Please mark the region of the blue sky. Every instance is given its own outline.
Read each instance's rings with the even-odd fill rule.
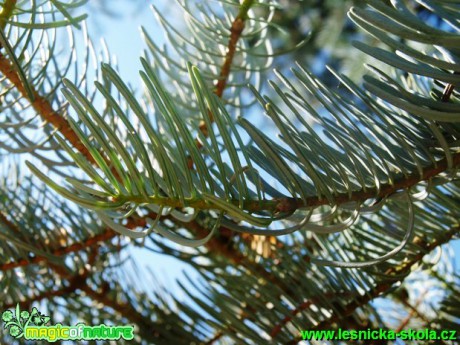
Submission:
[[[135,4],[131,4],[127,1],[114,0],[116,11],[121,15],[118,17],[111,17],[98,13],[88,18],[88,31],[93,38],[95,45],[100,44],[100,40],[103,36],[112,55],[116,56],[120,69],[120,73],[124,80],[128,81],[134,85],[138,85],[140,80],[138,71],[140,70],[141,66],[139,59],[145,46],[140,33],[140,25],[144,26],[154,38],[163,40],[163,33],[154,26],[155,20],[149,1],[135,1]]]

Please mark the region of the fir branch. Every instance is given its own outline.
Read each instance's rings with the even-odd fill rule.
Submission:
[[[390,196],[400,190],[407,190],[423,181],[427,181],[448,170],[448,160],[444,158],[431,165],[424,168],[422,174],[416,173],[409,174],[395,179],[393,183],[382,184],[379,188],[370,188],[358,190],[351,193],[342,193],[335,195],[334,201],[336,205],[339,205],[353,201],[360,202],[375,198],[380,199]],[[299,209],[322,206],[330,203],[327,199],[316,196],[312,196],[305,199],[288,197],[276,198],[269,200],[246,200],[242,201],[235,199],[231,200],[232,204],[236,206],[242,203],[242,209],[250,213],[264,211],[268,211],[274,214],[279,213],[284,213],[291,214]],[[176,208],[190,207],[202,210],[210,209],[215,210],[220,208],[208,201],[198,197],[183,200],[184,202],[176,198],[171,198],[159,196],[152,196],[147,199],[141,196],[122,196],[113,199],[116,201],[133,202],[138,204],[147,203],[145,202]],[[452,153],[453,168],[460,166],[460,153]]]
[[[234,250],[228,245],[231,240],[233,232],[225,227],[220,227],[220,236],[212,238],[206,245],[209,252],[227,258],[232,264],[248,264],[247,257],[240,252]],[[117,237],[119,237],[118,233],[107,227],[103,232],[67,246],[62,246],[52,251],[52,255],[57,256],[63,256],[84,250],[90,250]],[[21,267],[48,262],[49,260],[45,257],[37,256],[31,259],[23,259],[7,263],[0,265],[0,271],[6,271]],[[208,234],[207,230],[196,221],[184,222],[173,220],[179,225],[186,229],[198,237],[203,237]],[[132,229],[139,227],[144,227],[147,225],[146,218],[149,217],[155,219],[157,214],[151,213],[147,216],[139,219],[129,218],[126,227]],[[274,282],[275,278],[272,276],[259,265],[255,265],[254,267],[260,275],[269,281]],[[21,235],[21,231],[0,212],[0,220],[12,229],[17,233]],[[171,220],[170,216],[165,216],[161,218]]]
[[[68,298],[68,296],[74,293],[84,285],[89,274],[89,271],[85,270],[83,274],[78,274],[74,276],[68,280],[68,285],[56,290],[50,290],[34,296],[28,297],[26,302],[18,303],[25,309],[30,309],[24,305],[30,306],[33,302],[39,302],[43,300],[50,300],[56,297],[63,297]],[[11,302],[11,303],[3,305],[2,306],[3,309],[8,309],[16,306],[17,302]]]
[[[143,338],[153,343],[157,341],[159,332],[155,332],[155,325],[149,321],[149,317],[141,314],[130,304],[109,297],[106,290],[109,285],[103,281],[101,285],[106,288],[100,291],[94,290],[87,282],[91,272],[89,269],[84,269],[82,273],[73,275],[70,278],[56,266],[50,265],[55,273],[68,281],[68,285],[61,289],[53,291],[48,291],[28,299],[26,303],[29,307],[32,302],[36,302],[47,299],[48,300],[55,297],[70,296],[68,295],[80,291],[87,297],[94,301],[98,302],[120,314],[122,316],[137,324],[139,328],[139,333]],[[88,266],[92,265],[96,259],[97,255],[97,251],[93,251],[88,260]],[[2,307],[5,309],[11,308],[17,303],[11,303]]]
[[[250,213],[258,213],[269,219],[269,212],[282,218],[304,208],[312,208],[327,204],[341,205],[355,200],[358,204],[368,199],[384,199],[401,190],[406,190],[460,165],[460,152],[452,147],[450,156],[422,169],[421,173],[399,173],[393,182],[384,184],[377,188],[368,188],[363,184],[361,189],[341,194],[333,193],[332,197],[325,199],[307,192],[303,198],[275,198],[268,200],[231,200],[233,204]],[[80,288],[82,298],[89,297],[137,324],[140,328],[141,336],[150,342],[157,343],[159,339],[152,335],[153,331],[163,337],[163,329],[147,316],[141,315],[140,308],[133,302],[120,301],[118,296],[108,295],[110,285],[102,280],[102,289],[94,284],[89,285],[88,271],[84,269],[82,274],[73,275],[52,263],[49,258],[36,257],[28,261],[21,259],[19,265],[8,269],[26,266],[32,263],[45,263],[60,276],[70,284],[62,289],[35,296],[36,301],[71,294]],[[460,232],[460,228],[456,227],[444,233],[438,233],[439,238],[435,238],[433,242],[418,244],[420,252],[412,252],[400,266],[390,268],[385,273],[388,277],[383,281],[375,283],[364,296],[355,297],[346,292],[336,292],[333,296],[345,299],[343,310],[333,312],[332,316],[322,320],[315,328],[329,328],[340,321],[342,325],[348,325],[348,320],[356,316],[355,311],[392,289],[395,282],[404,280],[410,273],[413,266],[419,263],[431,251],[450,240]],[[25,87],[24,80],[19,78],[18,71],[7,57],[0,54],[0,70],[19,92],[33,107],[45,121],[56,127],[71,144],[91,162],[96,162],[71,128],[65,116],[66,112],[55,111],[50,101],[33,90],[32,94]],[[224,227],[220,227],[219,235],[212,238],[206,245],[209,257],[224,256],[231,263],[247,269],[247,274],[253,273],[272,283],[287,295],[293,290],[287,285],[299,279],[284,282],[273,273],[272,268],[258,263],[234,245],[237,238],[250,241],[252,235],[237,237],[234,232]],[[229,79],[234,58],[239,40],[242,36],[250,7],[254,4],[254,0],[243,0],[238,13],[230,28],[229,40],[224,60],[219,77],[213,76],[215,85],[214,93],[217,97],[222,98]],[[88,250],[89,262],[86,267],[93,266],[91,262],[97,257],[99,244],[108,242],[120,235],[107,227],[102,233],[86,239],[76,238],[73,244],[55,249],[56,244],[47,249],[57,257],[82,250]],[[180,203],[175,198],[166,198],[157,194],[149,200],[154,204],[181,209],[186,206],[191,206],[198,210],[224,209],[218,204],[200,197]],[[302,313],[313,303],[317,304],[315,295],[309,300],[298,301],[298,306],[289,310],[272,324],[271,336],[276,338],[298,314]],[[172,220],[176,228],[183,228],[200,237],[208,235],[209,231],[198,221],[182,222],[166,215],[160,218]],[[5,17],[9,18],[13,12],[16,0],[4,0],[3,10],[0,14],[0,23],[3,27],[6,22]],[[213,334],[207,344],[212,344],[228,334],[237,332],[229,326]],[[129,217],[127,228],[146,227],[146,218]],[[448,84],[442,96],[442,102],[448,102],[454,91],[454,84]],[[253,309],[249,304],[239,319],[253,320],[247,311]],[[10,227],[15,225],[0,213],[0,220]],[[201,121],[200,129],[207,138],[207,129]],[[27,234],[16,229],[22,238]],[[213,123],[212,111],[209,109],[209,117]],[[120,181],[117,171],[113,170],[113,174]],[[300,261],[310,258],[298,256]],[[322,298],[327,297],[333,293],[327,292]],[[395,173],[404,169],[393,168]],[[451,157],[453,164],[448,164]],[[138,198],[139,204],[144,200]],[[142,300],[136,296],[135,301]],[[225,38],[221,45],[225,46]],[[158,217],[149,215],[153,219]]]
[[[8,58],[0,52],[0,71],[17,89],[21,93],[22,97],[28,100],[40,116],[46,121],[52,124],[86,159],[94,165],[97,165],[96,161],[78,137],[66,119],[54,109],[49,101],[35,90],[33,90],[33,100],[29,99],[27,91],[21,80],[19,75]],[[18,267],[26,266],[32,263],[41,263],[47,259],[39,256],[31,260],[23,260],[6,264],[0,266],[0,270],[9,270]],[[84,242],[80,245],[76,244],[68,248],[62,248],[63,251],[58,250],[58,255],[67,254],[74,251],[78,251],[93,245],[93,241],[90,237],[89,243]],[[95,240],[109,240],[119,235],[112,230],[106,230],[105,234],[95,236]],[[245,17],[249,8],[247,5],[245,11],[242,6],[238,17],[241,21]],[[112,167],[111,171],[118,180],[121,180],[116,170]],[[142,221],[139,223],[131,225],[134,227],[141,225]],[[231,64],[233,56],[226,60]],[[234,53],[235,47],[228,49]],[[228,46],[235,44],[239,37],[238,35],[235,42]],[[188,224],[183,224],[186,229]],[[134,220],[130,217],[129,222]],[[254,1],[245,1],[251,3]],[[226,76],[228,77],[229,69]]]
[[[49,263],[49,268],[54,271],[54,274],[60,276],[64,280],[68,281],[68,285],[60,289],[56,290],[47,291],[41,294],[32,297],[27,299],[23,304],[24,309],[30,309],[30,307],[33,302],[37,302],[46,299],[48,300],[55,297],[66,296],[70,294],[75,292],[84,286],[91,272],[91,270],[87,267],[92,267],[96,260],[98,255],[98,251],[96,250],[91,252],[87,259],[87,263],[82,270],[74,274],[68,272],[68,270],[54,264]],[[8,308],[14,306],[16,304],[14,303],[7,304]],[[7,307],[3,306],[6,310]]]
[[[383,281],[375,286],[372,290],[368,292],[364,295],[354,300],[346,306],[344,308],[341,315],[337,315],[337,313],[333,312],[332,316],[326,320],[320,322],[310,330],[315,330],[330,329],[333,324],[339,321],[342,317],[351,315],[354,312],[359,308],[367,304],[376,298],[383,295],[394,287],[394,283],[401,280],[400,276],[405,276],[409,274],[413,267],[421,262],[425,256],[432,252],[435,249],[447,243],[460,233],[460,227],[457,226],[447,231],[436,240],[431,243],[424,246],[423,250],[416,255],[411,259],[398,267],[391,267],[385,272],[385,276],[389,279]],[[286,345],[293,345],[302,340],[300,337],[296,337],[296,338],[286,343]],[[392,276],[399,277],[391,280]]]

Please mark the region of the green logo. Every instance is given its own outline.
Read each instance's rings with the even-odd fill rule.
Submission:
[[[43,315],[36,309],[38,308],[33,308],[32,312],[25,311],[21,311],[18,303],[16,308],[15,313],[11,310],[7,310],[3,312],[1,317],[3,322],[5,323],[4,327],[9,333],[12,337],[16,338],[20,338],[24,336],[24,331],[27,327],[32,326],[43,326],[47,324],[51,319],[47,316]]]
[[[45,340],[49,342],[54,342],[60,340],[118,340],[122,338],[126,340],[132,340],[134,337],[134,326],[108,326],[104,324],[97,326],[88,326],[82,323],[72,326],[63,325],[59,323],[54,325],[47,325],[50,321],[50,317],[43,315],[34,307],[32,312],[26,311],[21,311],[18,303],[15,311],[7,310],[2,313],[1,318],[4,323],[4,329],[8,331],[11,336],[18,339],[23,338],[27,340]]]

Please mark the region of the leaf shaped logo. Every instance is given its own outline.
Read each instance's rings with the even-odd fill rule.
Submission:
[[[22,338],[24,334],[24,330],[31,322],[37,326],[42,326],[46,324],[50,321],[50,317],[42,314],[34,307],[31,313],[25,310],[21,311],[19,304],[17,304],[15,311],[7,310],[2,313],[1,318],[4,323],[5,323],[4,328],[9,331],[10,335],[15,338]]]

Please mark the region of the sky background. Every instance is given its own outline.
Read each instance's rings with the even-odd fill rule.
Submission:
[[[116,13],[113,16],[94,11],[89,13],[89,17],[87,21],[88,31],[92,37],[97,50],[98,45],[101,45],[101,38],[105,40],[112,56],[115,56],[119,64],[120,69],[120,73],[124,80],[136,85],[140,83],[139,71],[141,67],[139,58],[146,47],[141,36],[140,27],[144,26],[154,39],[159,39],[164,42],[163,34],[159,28],[155,26],[156,21],[150,5],[153,2],[142,0],[134,0],[130,1],[124,0],[113,0],[112,10]]]

